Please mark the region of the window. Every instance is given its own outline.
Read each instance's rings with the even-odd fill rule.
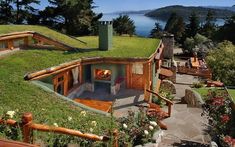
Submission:
[[[7,47],[7,43],[5,42],[0,42],[0,50],[6,49]]]
[[[139,63],[134,63],[132,67],[132,73],[137,74],[143,74],[143,64]]]

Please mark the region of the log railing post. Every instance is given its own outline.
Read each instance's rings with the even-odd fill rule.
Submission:
[[[115,129],[113,133],[114,138],[113,136],[114,139],[113,142],[113,147],[118,147],[118,136],[119,134],[117,129]]]
[[[169,102],[168,105],[168,116],[170,117],[171,116],[171,112],[172,106]]]
[[[24,142],[29,143],[31,142],[31,132],[32,134],[30,126],[32,125],[32,119],[33,121],[32,113],[24,113],[22,117],[22,126],[23,140]]]

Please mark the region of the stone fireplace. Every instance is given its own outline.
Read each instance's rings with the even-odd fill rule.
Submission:
[[[94,64],[92,65],[91,66],[91,84],[93,88],[93,91],[101,89],[106,89],[107,92],[108,90],[110,94],[115,95],[117,94],[120,89],[120,83],[117,82],[117,79],[123,75],[121,74],[120,73],[120,65],[110,64]]]
[[[107,81],[111,81],[111,72],[112,74],[111,70],[99,69],[95,69],[95,75],[94,73],[95,79],[96,80]]]

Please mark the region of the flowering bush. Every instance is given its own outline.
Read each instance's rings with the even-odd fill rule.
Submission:
[[[119,145],[122,146],[131,146],[143,144],[151,141],[153,135],[155,131],[159,129],[159,128],[156,122],[155,118],[150,118],[148,117],[143,109],[144,108],[140,108],[140,112],[138,114],[134,114],[136,113],[130,111],[128,117],[124,117],[119,119],[120,126]]]
[[[234,116],[234,110],[232,110],[231,106],[230,106],[232,102],[228,95],[226,90],[222,89],[216,89],[214,90],[209,90],[207,96],[208,97],[205,97],[206,102],[204,106],[203,105],[204,110],[203,115],[207,116],[209,125],[209,133],[215,141],[221,140],[220,141],[221,147],[222,146],[230,146],[234,145],[234,140],[235,136],[234,129],[235,131],[234,121],[235,123]],[[222,136],[227,135],[224,137]],[[221,143],[222,140],[223,143]]]

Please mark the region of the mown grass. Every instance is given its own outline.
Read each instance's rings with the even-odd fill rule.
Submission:
[[[132,58],[139,57],[147,58],[151,56],[154,53],[160,42],[160,40],[147,38],[133,37],[126,37],[114,36],[113,39],[113,48],[107,51],[98,51],[98,37],[96,36],[92,36],[86,37],[88,36],[84,37],[78,37],[78,39],[84,41],[85,43],[86,41],[88,45],[87,45],[86,49],[93,48],[93,49],[97,49],[96,53],[97,56],[112,57]]]
[[[73,105],[66,101],[62,100],[53,93],[47,92],[36,86],[30,82],[23,79],[24,75],[28,72],[43,69],[47,67],[53,66],[63,62],[78,58],[80,54],[74,54],[66,55],[61,51],[35,50],[28,50],[26,51],[19,51],[11,55],[6,56],[0,58],[0,105],[1,103],[0,112],[0,116],[6,112],[10,110],[17,111],[19,115],[15,119],[19,120],[22,113],[27,112],[32,112],[34,116],[34,122],[45,124],[52,125],[56,123],[60,126],[64,126],[70,128],[81,130],[83,132],[87,132],[94,133],[102,135],[109,129],[111,122],[111,118],[102,115],[89,112],[86,116],[80,115],[81,109]],[[93,127],[94,131],[90,132],[91,121],[97,121],[97,126]],[[68,121],[68,116],[72,117],[72,121]]]
[[[53,30],[46,27],[30,25],[0,25],[0,35],[14,32],[27,31],[34,31],[42,34],[55,40],[60,41],[70,46],[81,49],[85,49],[83,51],[88,53],[94,56],[117,57],[143,57],[147,58],[148,57],[155,51],[158,46],[160,42],[160,40],[147,38],[135,37],[124,37],[114,36],[113,39],[113,45],[112,50],[106,51],[98,51],[98,37],[96,36],[84,37],[78,37],[77,40],[66,35],[65,35]],[[85,43],[80,42],[82,41],[85,42]]]
[[[202,97],[206,96],[208,94],[208,90],[211,89],[216,89],[214,88],[208,88],[205,87],[201,88],[194,88],[193,90],[197,91]],[[235,101],[235,89],[228,89],[228,91],[230,95],[233,99],[234,103]]]
[[[233,99],[234,103],[235,101],[235,89],[228,89],[229,94],[230,94]]]

